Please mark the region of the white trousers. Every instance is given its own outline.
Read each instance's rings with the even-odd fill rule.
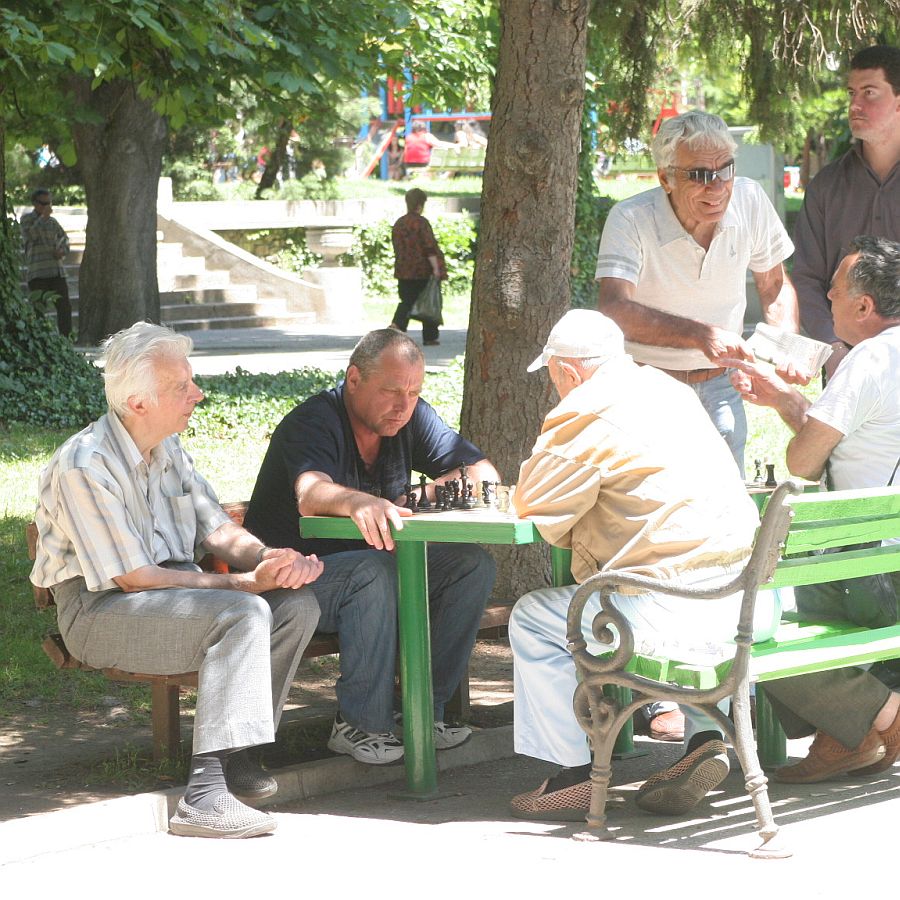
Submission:
[[[578,586],[534,590],[518,600],[509,621],[509,636],[514,655],[514,735],[516,752],[571,768],[591,762],[587,736],[578,723],[573,710],[573,697],[577,682],[575,663],[567,647],[566,635],[568,606]],[[684,661],[701,661],[725,643],[734,642],[742,594],[716,600],[685,599],[662,594],[612,595],[611,602],[625,617],[635,633],[635,651],[676,657]],[[765,640],[773,634],[780,619],[780,602],[776,591],[759,591],[754,624],[754,641]],[[582,628],[590,653],[608,652],[611,647],[597,643],[591,632],[591,622],[601,606],[596,592],[585,605]],[[685,706],[685,743],[696,733],[720,728],[709,716]],[[708,588],[722,582],[721,576],[690,582],[693,588]]]

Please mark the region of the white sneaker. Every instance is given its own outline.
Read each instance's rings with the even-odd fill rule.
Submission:
[[[334,752],[349,755],[359,762],[374,765],[385,765],[397,762],[402,759],[404,751],[402,743],[391,733],[369,733],[355,728],[341,719],[339,714],[335,719],[327,747]]]
[[[435,721],[434,726],[434,745],[436,750],[444,750],[459,746],[471,737],[472,729],[466,726],[449,726],[442,721]],[[402,713],[394,713],[395,727],[395,733],[402,738],[403,732],[403,726]]]

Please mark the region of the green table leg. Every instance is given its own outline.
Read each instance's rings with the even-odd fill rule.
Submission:
[[[762,766],[766,768],[774,768],[785,764],[787,760],[786,739],[784,732],[772,706],[769,701],[762,686],[757,683],[755,692],[756,702],[756,722],[758,755]]]
[[[434,721],[429,614],[427,598],[427,567],[425,542],[396,542],[396,555],[399,585],[399,617],[400,663],[404,725],[405,761],[408,793],[416,797],[426,797],[434,794],[437,786],[433,725]]]
[[[613,758],[620,759],[638,757],[647,755],[649,751],[635,750],[633,720],[629,719],[617,735],[613,750]],[[628,688],[612,685],[606,685],[603,689],[606,695],[616,699],[622,707],[632,701],[632,691]]]

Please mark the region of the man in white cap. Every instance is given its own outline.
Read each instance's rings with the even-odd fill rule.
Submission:
[[[638,366],[624,351],[623,333],[612,320],[595,310],[569,310],[553,328],[541,355],[528,371],[546,366],[561,401],[547,416],[530,458],[522,464],[514,499],[517,515],[536,518],[539,531],[550,544],[572,549],[572,573],[579,584],[598,571],[617,570],[681,582],[694,587],[713,587],[734,577],[748,559],[758,519],[729,451],[692,389],[654,368]],[[508,628],[515,661],[515,747],[518,752],[566,767],[556,776],[512,800],[512,813],[523,818],[581,820],[590,807],[590,749],[571,707],[577,675],[566,637],[566,613],[577,586],[535,590],[518,600]],[[690,658],[692,649],[733,640],[741,595],[711,601],[645,594],[613,594],[613,603],[633,626],[637,647]],[[712,718],[690,710],[686,715],[686,754],[679,762],[648,779],[636,795],[639,808],[658,814],[680,814],[690,809],[725,778],[729,770],[726,747]],[[757,640],[769,636],[777,623],[772,595],[764,592],[758,600]],[[596,594],[585,608],[584,629],[589,648],[600,650],[589,629],[600,603]],[[690,441],[672,439],[689,433]]]

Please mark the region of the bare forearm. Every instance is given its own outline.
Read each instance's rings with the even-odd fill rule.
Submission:
[[[799,391],[790,388],[778,395],[778,400],[774,407],[784,422],[795,434],[800,431],[807,421],[807,411],[811,404]]]
[[[687,349],[705,349],[709,340],[710,326],[704,323],[663,312],[629,300],[606,296],[601,292],[598,305],[600,311],[614,320],[622,330],[627,340],[638,343]]]
[[[353,502],[364,495],[360,492],[329,481],[310,480],[305,482],[301,480],[297,488],[299,511],[302,516],[350,516],[353,509]]]
[[[767,324],[792,333],[797,333],[799,329],[799,313],[796,292],[790,280],[785,279],[776,291],[775,286],[764,292],[760,291],[760,303],[764,318]]]
[[[245,571],[252,571],[261,560],[265,547],[263,542],[234,522],[228,522],[223,525],[203,541],[203,547],[233,568]]]
[[[121,590],[127,593],[147,590],[181,588],[235,590],[253,593],[257,584],[249,573],[236,573],[226,574],[199,572],[190,570],[172,569],[152,565],[142,567],[114,579]]]

